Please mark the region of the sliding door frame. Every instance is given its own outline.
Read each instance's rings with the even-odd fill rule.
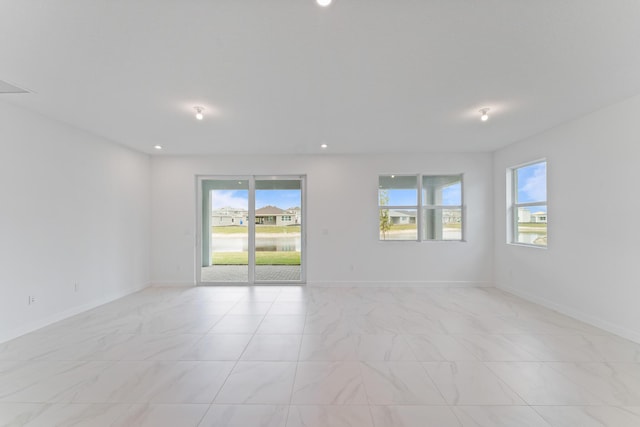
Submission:
[[[286,284],[306,284],[306,205],[306,176],[301,174],[299,175],[255,175],[251,177],[250,184],[250,189],[253,185],[253,191],[250,195],[250,206],[253,198],[253,209],[250,215],[253,214],[251,222],[254,226],[253,233],[254,240],[251,246],[254,250],[249,252],[255,256],[255,182],[259,180],[267,181],[272,180],[300,180],[301,224],[300,230],[301,240],[301,244],[300,275],[300,279],[295,281],[285,281]],[[250,276],[250,280],[253,279],[252,283],[264,285],[273,284],[280,284],[283,282],[259,280],[256,280],[255,271],[255,258],[252,264],[251,259],[249,261],[253,266],[253,276]]]
[[[306,224],[307,220],[306,205],[306,175],[300,174],[288,174],[284,175],[196,175],[196,216],[195,257],[195,277],[197,286],[244,286],[256,284],[265,285],[295,285],[306,284]],[[202,239],[203,233],[203,182],[208,180],[247,180],[249,184],[248,207],[249,214],[248,235],[248,276],[246,282],[202,282],[203,243]],[[255,267],[255,234],[256,229],[255,220],[255,180],[300,180],[301,200],[301,226],[300,230],[301,238],[300,280],[283,282],[273,281],[256,280]],[[207,210],[210,217],[211,206]]]

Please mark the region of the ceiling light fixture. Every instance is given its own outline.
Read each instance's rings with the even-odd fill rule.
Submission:
[[[490,111],[490,108],[486,107],[479,110],[479,111],[481,114],[481,120],[484,122],[488,120],[489,118],[488,112]]]
[[[323,149],[329,148],[327,147],[329,146],[325,143],[324,143],[319,146]]]
[[[332,2],[332,0],[316,0],[317,4],[322,7],[326,7],[330,5]]]
[[[195,106],[194,108],[196,111],[196,112],[195,116],[197,120],[203,120],[204,115],[203,114],[204,108],[199,106]]]
[[[164,148],[160,145],[154,145],[153,148],[157,150],[161,150]]]

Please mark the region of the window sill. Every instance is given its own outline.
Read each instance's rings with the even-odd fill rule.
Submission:
[[[507,245],[512,246],[523,247],[539,249],[547,250],[548,248],[548,246],[537,245],[522,243],[507,242]]]

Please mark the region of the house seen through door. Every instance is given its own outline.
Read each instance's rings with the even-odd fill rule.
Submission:
[[[199,283],[304,283],[304,176],[243,176],[237,177],[202,177],[198,179],[199,188],[200,216],[199,220],[201,241],[200,254]]]

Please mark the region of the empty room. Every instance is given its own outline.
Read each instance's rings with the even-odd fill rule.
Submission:
[[[497,0],[0,0],[0,426],[310,427],[640,427],[640,228],[633,224],[640,208],[636,185],[640,183],[640,2],[634,0],[501,1]]]

